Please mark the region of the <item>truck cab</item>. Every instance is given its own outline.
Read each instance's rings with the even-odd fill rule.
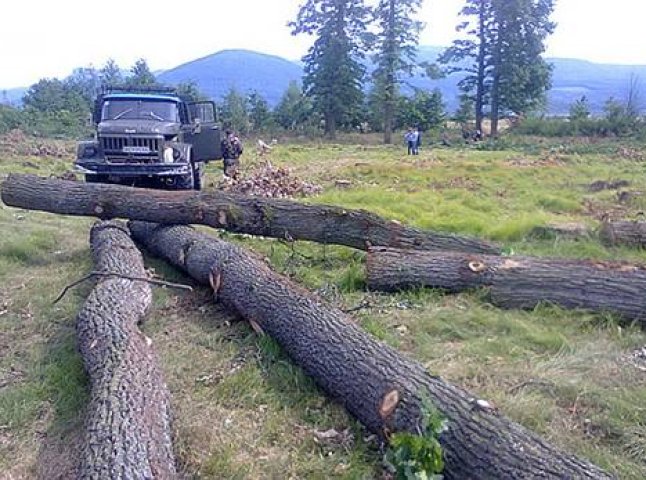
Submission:
[[[87,182],[112,183],[159,188],[182,189],[201,189],[205,165],[210,161],[222,159],[219,129],[214,102],[188,102],[179,97],[173,88],[119,88],[111,87],[104,90],[96,99],[93,116],[96,134],[93,140],[78,142],[75,170],[84,174]]]

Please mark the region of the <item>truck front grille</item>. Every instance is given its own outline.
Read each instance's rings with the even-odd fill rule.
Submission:
[[[117,160],[135,162],[147,162],[159,160],[162,154],[163,139],[158,137],[102,136],[100,140],[104,156],[109,160]]]

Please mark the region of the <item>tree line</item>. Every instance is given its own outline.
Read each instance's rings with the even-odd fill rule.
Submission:
[[[438,89],[430,91],[413,87],[407,80],[416,72],[434,79],[457,72],[462,72],[460,106],[453,116],[456,121],[482,132],[484,118],[491,119],[491,136],[497,136],[499,119],[508,116],[523,118],[541,110],[545,106],[546,94],[551,85],[552,67],[542,58],[546,39],[557,26],[550,20],[555,0],[465,0],[456,29],[457,38],[432,65],[418,62],[416,57],[420,32],[424,25],[418,17],[423,0],[379,0],[368,5],[368,0],[306,0],[289,26],[293,35],[311,35],[315,40],[303,59],[304,69],[303,83],[291,83],[278,103],[273,109],[258,91],[240,92],[231,88],[218,103],[222,123],[244,133],[282,130],[335,137],[339,129],[383,132],[384,143],[392,143],[393,131],[411,126],[426,130],[441,126],[448,119],[442,95]],[[22,126],[41,134],[80,135],[88,131],[87,118],[95,95],[105,84],[154,85],[158,81],[142,58],[125,74],[112,59],[100,69],[78,68],[65,80],[42,79],[26,93],[21,111],[0,105],[0,130]],[[628,105],[622,113],[617,101],[608,101],[607,117],[622,122],[630,122],[632,111]],[[583,120],[575,102],[573,109],[579,130],[568,127],[561,130],[604,132],[603,128]],[[177,85],[180,93],[195,100],[206,98],[193,82]]]

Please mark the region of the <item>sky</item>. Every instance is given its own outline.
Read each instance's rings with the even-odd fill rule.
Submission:
[[[286,23],[295,18],[299,7],[305,0],[192,0],[183,2],[161,0],[3,0],[0,34],[0,89],[27,86],[44,77],[65,77],[76,67],[92,65],[100,68],[108,58],[114,58],[122,68],[128,68],[139,58],[145,58],[153,70],[167,69],[224,49],[242,48],[278,55],[295,61],[304,55],[313,40],[305,35],[292,37]],[[577,58],[604,63],[629,64],[646,64],[646,0],[557,0],[553,18],[558,24],[556,31],[548,40],[547,56]],[[465,0],[425,0],[419,16],[426,24],[419,44],[443,46],[449,45],[454,38],[458,12]]]

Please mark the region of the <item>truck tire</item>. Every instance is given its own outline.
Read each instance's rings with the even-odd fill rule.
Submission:
[[[107,183],[108,179],[108,175],[94,174],[85,174],[85,181],[88,183]]]
[[[195,171],[193,163],[189,163],[189,173],[185,175],[179,176],[176,177],[175,185],[175,189],[180,190],[192,190],[194,187],[195,175]]]

